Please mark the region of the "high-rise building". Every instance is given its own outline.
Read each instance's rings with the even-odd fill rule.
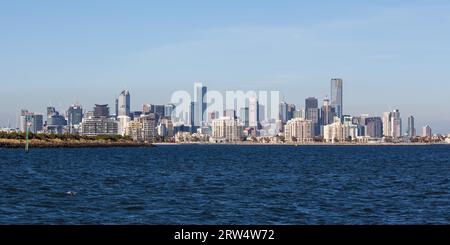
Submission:
[[[354,125],[353,122],[350,118],[342,123],[340,118],[339,117],[335,117],[335,122],[331,124],[324,126],[324,139],[326,142],[330,142],[334,143],[337,142],[341,142],[349,140],[353,140],[357,138],[358,134],[358,127],[355,123]]]
[[[391,114],[391,125],[392,137],[397,138],[403,137],[402,136],[402,121],[399,110],[394,110]]]
[[[115,116],[129,116],[130,114],[130,104],[131,100],[129,91],[127,90],[125,90],[121,92],[118,98],[118,114]]]
[[[289,104],[288,107],[287,114],[287,118],[286,122],[294,118],[294,114],[296,110],[296,106],[293,104]]]
[[[314,130],[312,121],[303,119],[304,118],[294,118],[296,119],[289,120],[285,126],[284,128],[284,132],[285,140],[288,142],[308,142],[313,140],[314,136]]]
[[[431,138],[432,136],[432,130],[430,126],[428,125],[423,128],[422,136],[424,137]]]
[[[367,117],[369,118],[365,118],[365,123],[366,127],[365,132],[365,136],[368,136],[374,138],[382,138],[383,136],[383,123],[381,118],[379,117]]]
[[[82,121],[83,115],[83,111],[81,106],[76,104],[75,105],[71,105],[67,111],[68,126],[69,125],[77,125],[81,123]]]
[[[108,118],[110,116],[108,104],[96,104],[94,108],[94,117],[103,117]]]
[[[409,116],[411,117],[408,117],[408,123],[407,134],[409,138],[414,138],[416,135],[415,122],[415,118],[413,116]]]
[[[391,114],[390,112],[387,112],[383,113],[383,136],[386,137],[392,137],[391,122]]]
[[[305,105],[306,119],[312,121],[314,130],[314,136],[319,136],[320,134],[320,120],[319,122],[320,117],[319,113],[318,102],[317,98],[311,97],[310,97],[305,100]]]
[[[142,140],[150,142],[154,140],[154,139],[157,135],[157,116],[153,113],[144,116],[144,115],[139,118],[139,122],[142,123]]]
[[[22,132],[26,132],[28,126],[29,128],[29,132],[34,133],[38,133],[43,131],[44,122],[43,117],[43,115],[39,114],[35,114],[26,110],[21,110],[21,112],[19,118],[19,131]]]
[[[223,117],[219,119],[217,119],[212,121],[212,138],[214,141],[218,141],[233,142],[241,141],[243,136],[243,127],[240,122],[236,119],[235,119],[228,117]]]
[[[331,82],[331,106],[335,108],[336,115],[342,120],[344,114],[343,111],[343,80],[341,79],[332,79]]]
[[[326,125],[331,124],[334,122],[334,117],[336,116],[335,109],[335,108],[331,106],[330,100],[326,97],[323,102],[323,105],[321,109],[321,124],[322,126]]]
[[[201,126],[205,123],[206,123],[207,116],[206,112],[207,106],[207,97],[206,99],[207,93],[207,88],[205,85],[204,87],[202,83],[195,83],[194,86],[194,111],[193,109],[194,115],[194,126]]]
[[[170,118],[171,120],[175,120],[176,119],[175,116],[175,105],[171,104],[167,104],[166,106],[165,104],[164,116]]]
[[[118,123],[114,118],[100,117],[95,117],[91,118],[83,118],[81,125],[81,134],[86,135],[92,136],[101,135],[117,135],[119,131],[118,129],[119,127]]]
[[[126,130],[131,120],[132,119],[128,116],[118,116],[117,120],[118,122],[118,134],[124,136],[126,135]]]
[[[288,120],[288,104],[284,101],[282,101],[279,106],[279,115],[278,119],[282,121],[282,123],[286,123]]]
[[[260,108],[258,100],[256,97],[252,97],[250,98],[249,99],[249,126],[253,128],[258,129],[260,128],[260,114],[259,110]]]
[[[47,117],[49,117],[56,113],[56,111],[55,107],[50,106],[48,107],[47,108]]]
[[[249,109],[248,107],[244,107],[240,109],[240,119],[242,122],[244,126],[245,127],[249,127]]]

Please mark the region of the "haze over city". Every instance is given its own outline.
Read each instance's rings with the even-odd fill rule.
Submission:
[[[125,1],[79,1],[75,2],[45,1],[9,1],[1,4],[0,11],[0,81],[2,92],[0,99],[0,126],[15,125],[21,108],[44,113],[47,106],[52,105],[61,111],[78,102],[89,111],[96,103],[107,103],[113,106],[114,98],[125,88],[132,93],[132,110],[141,109],[144,103],[168,103],[174,90],[192,91],[192,82],[201,81],[212,90],[280,90],[286,101],[301,107],[307,97],[314,96],[321,100],[330,93],[329,78],[339,77],[345,79],[345,113],[354,115],[367,114],[381,116],[383,112],[399,109],[404,117],[415,115],[417,128],[430,124],[434,132],[446,134],[450,131],[450,114],[448,110],[448,92],[450,88],[446,72],[450,50],[449,45],[450,3],[446,1],[378,1],[369,3],[358,1],[322,1],[318,3],[301,3],[297,1],[229,1],[223,2],[199,1],[166,1],[158,3],[147,1],[133,1],[133,5]]]

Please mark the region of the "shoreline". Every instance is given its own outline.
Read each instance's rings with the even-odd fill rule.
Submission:
[[[191,145],[214,146],[216,145],[221,146],[280,146],[292,146],[296,147],[309,146],[423,146],[444,145],[450,145],[450,144],[445,142],[441,143],[333,143],[301,143],[297,144],[287,143],[247,143],[243,142],[231,143],[217,143],[192,142],[188,143],[154,143],[155,146],[172,146]]]
[[[48,141],[44,140],[37,140],[33,139],[29,141],[29,147],[32,148],[102,148],[125,147],[154,147],[153,144],[142,143],[127,141],[119,141],[115,142],[111,141],[73,141],[51,140]],[[0,148],[7,148],[14,149],[25,148],[26,143],[25,140],[0,139]]]

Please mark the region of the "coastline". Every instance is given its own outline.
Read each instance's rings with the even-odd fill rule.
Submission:
[[[110,141],[102,141],[98,140],[94,141],[78,141],[70,140],[72,141],[54,140],[39,140],[33,139],[29,141],[29,147],[32,148],[101,148],[124,147],[154,147],[153,144],[133,142],[134,141],[116,141],[118,142]],[[26,143],[25,144],[25,140],[5,139],[0,139],[0,148],[24,148]]]
[[[212,146],[216,145],[221,146],[234,146],[232,145],[239,146],[292,146],[296,147],[309,146],[368,146],[422,146],[445,145],[450,145],[450,144],[445,142],[441,143],[301,143],[297,144],[289,143],[248,143],[244,142],[228,143],[216,143],[194,142],[188,142],[186,143],[155,143],[152,145],[159,146],[168,146],[173,145],[171,146],[182,145],[198,145],[207,146],[211,145]]]

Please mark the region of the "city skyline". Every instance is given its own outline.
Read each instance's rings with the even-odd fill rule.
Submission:
[[[216,90],[281,90],[289,104],[302,105],[305,98],[313,96],[321,102],[325,96],[332,97],[326,84],[332,76],[345,78],[345,114],[359,115],[369,113],[375,116],[398,109],[402,112],[404,128],[408,116],[414,115],[418,133],[422,127],[429,124],[435,133],[447,134],[450,129],[450,115],[447,111],[449,85],[446,74],[449,34],[446,30],[449,23],[450,4],[446,1],[378,1],[374,3],[363,3],[356,1],[327,2],[327,4],[286,1],[281,4],[260,1],[213,3],[199,1],[164,3],[150,3],[137,0],[134,5],[96,1],[79,1],[75,3],[60,3],[56,1],[41,1],[37,2],[5,2],[0,12],[0,27],[3,38],[0,42],[0,80],[3,93],[0,99],[0,126],[17,125],[18,111],[23,108],[42,113],[47,105],[51,105],[65,111],[68,106],[77,102],[88,108],[97,103],[108,103],[113,111],[114,100],[121,88],[133,91],[132,110],[138,110],[143,103],[165,104],[174,89],[191,91],[192,82],[199,81]]]

